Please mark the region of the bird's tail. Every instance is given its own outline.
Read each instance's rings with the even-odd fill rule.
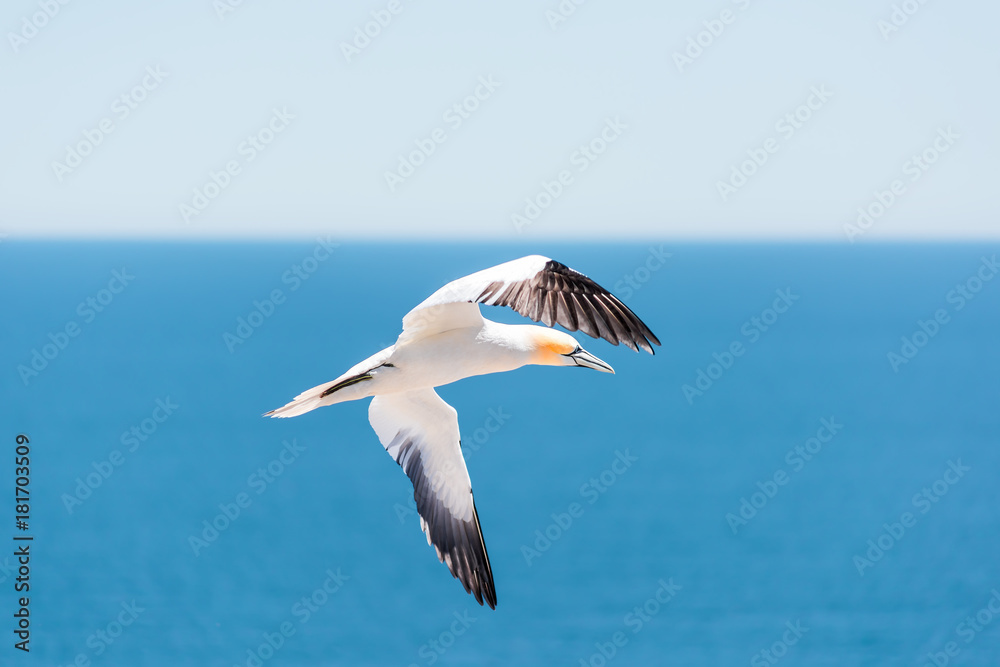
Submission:
[[[335,380],[317,386],[303,392],[286,405],[266,413],[262,416],[282,418],[295,417],[311,411],[317,408],[345,401],[356,400],[372,395],[366,383],[374,378],[373,371],[386,361],[393,351],[392,347],[383,350],[356,365]],[[355,387],[349,391],[342,391],[349,387]]]
[[[373,379],[372,375],[368,373],[363,373],[351,376],[345,376],[334,381],[325,383],[312,388],[298,395],[292,401],[281,407],[263,414],[263,416],[282,418],[295,417],[323,406],[330,405],[343,400],[342,396],[334,396],[335,392],[350,386]]]

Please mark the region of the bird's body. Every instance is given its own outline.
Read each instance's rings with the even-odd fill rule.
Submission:
[[[382,444],[411,479],[422,528],[441,559],[479,602],[495,606],[496,598],[492,574],[471,492],[471,482],[461,453],[457,414],[433,389],[467,377],[513,370],[529,364],[587,367],[613,373],[611,367],[581,348],[569,334],[534,325],[506,325],[482,318],[478,304],[508,305],[524,315],[549,325],[556,324],[652,353],[651,343],[660,344],[650,330],[619,300],[584,275],[544,257],[531,256],[502,264],[449,283],[407,314],[397,343],[358,363],[337,379],[305,391],[288,404],[266,414],[275,417],[294,417],[322,406],[373,397],[368,416]]]
[[[344,382],[367,372],[373,378],[349,385],[322,398],[319,404],[306,409],[375,396],[446,385],[468,377],[514,370],[530,363],[533,353],[525,347],[529,333],[524,329],[539,328],[528,325],[507,325],[486,320],[480,328],[468,327],[446,331],[417,340],[394,345],[381,351],[361,362],[338,379],[320,386],[324,388]],[[296,416],[276,411],[275,416]],[[297,405],[292,411],[306,407]]]

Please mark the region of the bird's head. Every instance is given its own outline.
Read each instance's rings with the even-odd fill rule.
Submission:
[[[531,327],[533,336],[533,344],[534,354],[532,363],[541,365],[560,366],[575,366],[593,369],[614,374],[614,370],[610,365],[583,349],[573,337],[567,334],[556,330],[539,327]]]

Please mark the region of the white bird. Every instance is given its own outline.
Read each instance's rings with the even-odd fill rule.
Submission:
[[[368,418],[382,445],[410,478],[422,530],[442,561],[479,603],[495,608],[497,594],[461,447],[457,411],[440,398],[433,389],[467,377],[513,370],[528,364],[590,368],[614,374],[612,367],[580,347],[576,340],[566,333],[534,325],[506,325],[483,318],[478,304],[509,306],[520,314],[549,327],[556,325],[653,354],[652,344],[661,344],[647,326],[621,301],[586,276],[548,258],[532,255],[492,267],[448,283],[404,316],[402,332],[394,345],[364,360],[333,381],[305,391],[288,404],[264,415],[274,417],[294,417],[326,405],[372,397]]]

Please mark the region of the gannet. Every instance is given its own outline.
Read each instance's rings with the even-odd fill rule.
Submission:
[[[494,580],[462,451],[456,410],[439,397],[434,388],[472,376],[513,370],[529,364],[589,368],[614,374],[610,365],[583,349],[571,335],[545,327],[559,326],[654,354],[651,344],[661,345],[649,328],[621,301],[585,275],[547,257],[533,255],[494,266],[446,284],[404,316],[402,331],[395,344],[358,363],[338,378],[299,394],[293,401],[264,415],[285,418],[301,415],[322,406],[372,397],[368,418],[383,447],[411,480],[421,528],[443,563],[480,605],[497,606]],[[505,306],[545,326],[499,324],[482,317],[479,304]]]

